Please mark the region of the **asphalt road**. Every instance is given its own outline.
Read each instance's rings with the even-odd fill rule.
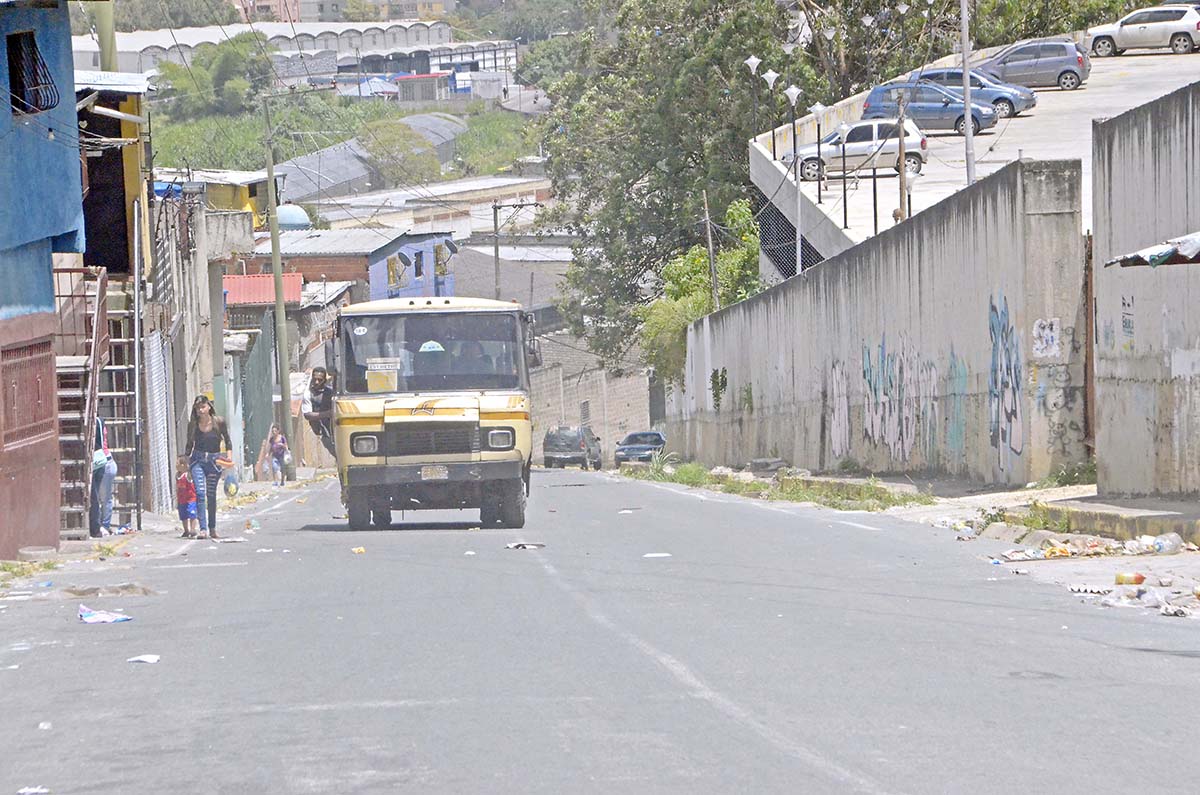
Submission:
[[[866,792],[953,793],[1170,791],[1187,788],[1200,772],[1195,746],[1200,688],[1200,623],[1082,604],[1062,588],[1039,584],[980,559],[989,542],[955,543],[951,533],[886,517],[763,503],[575,471],[538,472],[525,531],[472,531],[473,520],[374,532],[343,533],[335,487],[328,481],[280,506],[255,508],[263,527],[244,544],[192,546],[169,558],[54,574],[82,584],[131,580],[157,591],[154,595],[93,600],[92,608],[127,610],[131,623],[86,626],[76,619],[77,598],[9,603],[0,613],[0,794],[40,785],[55,793],[326,792]],[[144,652],[162,655],[156,666],[124,662]],[[541,551],[506,550],[516,540],[546,543]]]

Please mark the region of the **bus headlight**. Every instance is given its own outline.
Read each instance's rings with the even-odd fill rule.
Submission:
[[[512,449],[515,445],[515,435],[512,429],[492,429],[487,432],[487,448],[491,450],[507,450]]]
[[[377,435],[371,434],[357,434],[352,438],[351,443],[352,452],[357,456],[371,456],[377,454],[379,447],[379,439]]]

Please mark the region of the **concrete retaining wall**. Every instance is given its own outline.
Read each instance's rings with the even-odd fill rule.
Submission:
[[[1200,265],[1129,268],[1102,268],[1107,260],[1180,235],[1200,231],[1200,84],[1194,84],[1108,120],[1093,123],[1093,177],[1094,261],[1096,265],[1096,357],[1098,489],[1104,494],[1200,495],[1200,301]]]
[[[939,471],[991,482],[1021,485],[1049,474],[1056,465],[1084,459],[1083,241],[1080,235],[1080,163],[1024,161],[1014,163],[915,217],[751,299],[696,322],[690,327],[684,389],[675,389],[669,401],[667,429],[673,449],[709,464],[734,463],[761,456],[781,456],[798,466],[829,471],[850,460],[876,471]]]

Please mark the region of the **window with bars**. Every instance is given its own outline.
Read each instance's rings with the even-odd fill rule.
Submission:
[[[10,100],[13,114],[18,115],[39,113],[56,107],[59,103],[59,93],[48,66],[38,50],[33,31],[10,33],[6,37]]]

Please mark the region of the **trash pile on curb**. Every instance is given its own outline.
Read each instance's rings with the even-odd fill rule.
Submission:
[[[1200,547],[1183,541],[1179,534],[1172,532],[1157,537],[1145,535],[1124,542],[1093,536],[1076,536],[1065,540],[1047,539],[1038,547],[1020,547],[1008,550],[1000,554],[1001,559],[1008,562],[1029,561],[1058,558],[1115,555],[1166,555],[1186,551],[1200,551]]]

